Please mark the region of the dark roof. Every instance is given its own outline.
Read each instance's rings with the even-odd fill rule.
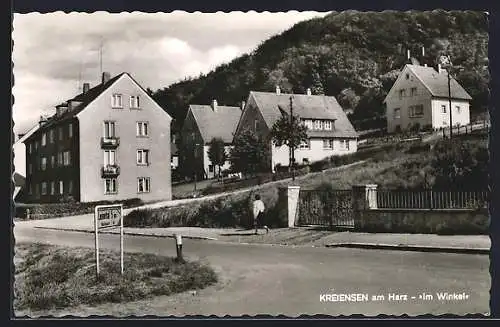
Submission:
[[[335,97],[331,96],[299,94],[277,94],[273,92],[263,92],[251,91],[249,96],[253,96],[257,105],[261,112],[265,121],[269,128],[282,116],[282,111],[289,114],[290,106],[290,96],[294,96],[292,102],[294,115],[298,115],[300,118],[334,120],[335,129],[331,131],[309,131],[308,134],[312,137],[357,137],[357,133],[347,117],[347,115],[337,101]]]
[[[36,131],[32,135],[38,134],[47,129],[59,123],[59,122],[68,120],[74,117],[83,110],[93,101],[101,94],[113,84],[122,76],[128,73],[124,72],[110,79],[106,83],[102,83],[90,89],[84,93],[83,92],[68,100],[65,102],[75,101],[82,102],[76,107],[69,111],[64,112],[62,115],[58,116],[55,113],[53,116],[49,117],[46,123]]]
[[[240,107],[222,106],[218,104],[216,112],[213,109],[211,105],[190,105],[190,109],[197,124],[204,142],[206,143],[210,142],[213,138],[222,138],[225,143],[232,143],[236,128],[242,113]]]
[[[444,71],[440,73],[436,71],[433,67],[428,67],[417,65],[413,65],[407,64],[408,68],[417,76],[434,97],[442,97],[449,98],[448,81],[448,74]],[[455,99],[460,99],[471,100],[472,98],[462,86],[452,77],[450,81],[451,97]]]

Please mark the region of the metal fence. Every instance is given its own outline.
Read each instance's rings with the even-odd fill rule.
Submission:
[[[415,191],[377,190],[377,208],[405,209],[467,209],[482,208],[486,207],[488,199],[488,191],[443,191],[427,190]]]
[[[331,191],[325,190],[300,190],[298,211],[299,225],[319,225],[335,227],[354,227],[352,200],[352,190],[335,190]]]

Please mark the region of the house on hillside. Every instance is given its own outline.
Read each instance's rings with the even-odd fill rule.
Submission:
[[[112,78],[109,73],[105,72],[99,85],[91,88],[88,83],[84,83],[83,92],[57,106],[55,114],[49,118],[40,120],[40,127],[23,141],[26,146],[26,158],[27,174],[26,178],[27,196],[29,202],[57,202],[74,200],[79,202],[112,201],[139,198],[145,201],[165,199],[171,199],[170,136],[170,128],[171,118],[128,73],[122,73]]]
[[[452,125],[466,125],[470,123],[470,102],[472,98],[467,92],[455,79],[451,78],[450,83],[452,104],[450,109],[449,100],[448,73],[438,65],[437,71],[432,67],[424,66],[417,64],[406,64],[385,99],[386,109],[387,129],[389,133],[419,128],[434,129],[449,127],[450,123],[450,110],[452,110]]]
[[[182,147],[182,151],[193,151],[193,155],[184,153],[180,153],[180,160],[179,165],[185,167],[198,167],[199,177],[208,178],[213,178],[218,176],[218,167],[211,162],[208,156],[209,144],[213,138],[220,138],[224,141],[226,153],[229,155],[232,144],[235,131],[242,112],[241,107],[224,106],[218,105],[217,100],[213,100],[211,105],[190,105],[185,118],[181,131],[181,142],[189,146]],[[224,170],[229,169],[230,164],[229,159],[221,169]],[[195,163],[187,162],[194,156]]]
[[[292,97],[293,114],[298,116],[308,128],[309,140],[295,150],[295,159],[298,164],[317,161],[335,155],[342,155],[357,152],[357,133],[348,119],[346,114],[334,97],[321,95],[312,95],[309,88],[306,94],[283,94],[278,86],[275,92],[261,92],[251,91],[247,101],[236,131],[235,136],[247,129],[266,140],[273,125],[281,116],[289,113],[290,107],[290,97]],[[271,156],[270,169],[274,172],[276,165],[289,166],[289,150],[287,146],[277,147],[269,143]]]

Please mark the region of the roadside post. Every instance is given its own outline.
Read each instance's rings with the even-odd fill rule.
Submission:
[[[115,205],[100,205],[95,207],[94,218],[95,244],[96,272],[97,278],[100,274],[99,255],[99,232],[105,229],[107,230],[115,228],[120,228],[120,263],[121,273],[123,276],[124,270],[124,249],[123,240],[124,236],[123,229],[123,204],[117,204]]]
[[[177,253],[177,259],[180,263],[181,262],[183,261],[182,250],[182,235],[178,234],[175,234],[176,249]]]

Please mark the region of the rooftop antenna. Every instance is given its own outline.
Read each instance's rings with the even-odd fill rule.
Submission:
[[[103,72],[102,63],[102,56],[104,43],[102,35],[100,39],[99,50],[99,55],[100,71],[100,75],[101,77]]]

